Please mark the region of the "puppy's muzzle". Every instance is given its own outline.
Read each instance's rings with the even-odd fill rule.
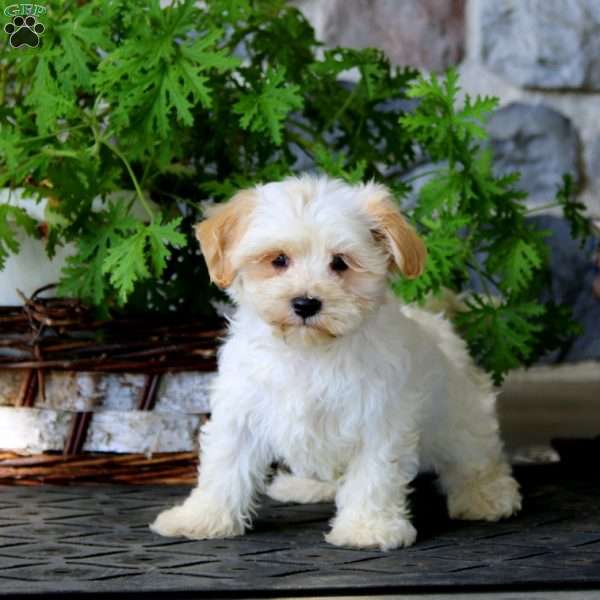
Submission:
[[[315,315],[321,310],[322,302],[317,298],[313,298],[306,296],[292,298],[291,303],[294,313],[303,319],[306,319]]]

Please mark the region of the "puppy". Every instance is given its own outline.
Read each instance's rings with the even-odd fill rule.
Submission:
[[[212,419],[202,428],[199,484],[183,504],[162,512],[150,528],[161,535],[206,539],[241,535],[250,525],[258,493],[265,491],[265,477],[272,460],[284,461],[292,474],[279,474],[265,492],[283,502],[314,502],[335,500],[337,511],[325,540],[339,546],[389,549],[412,544],[416,537],[407,502],[411,482],[421,468],[438,472],[452,518],[496,521],[520,510],[520,492],[503,455],[495,412],[495,395],[489,377],[474,365],[464,344],[446,320],[413,306],[401,306],[388,289],[388,275],[397,269],[406,279],[420,276],[427,258],[424,244],[398,211],[386,187],[372,183],[354,186],[322,177],[301,177],[264,185],[237,194],[230,202],[214,208],[196,229],[212,281],[228,292],[237,307],[219,357],[219,372],[212,391]]]

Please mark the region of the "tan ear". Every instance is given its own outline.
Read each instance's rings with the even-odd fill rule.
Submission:
[[[406,278],[417,278],[423,271],[426,263],[427,251],[424,243],[412,227],[400,213],[386,188],[382,186],[374,186],[373,193],[368,196],[366,205],[367,211],[375,224],[374,233],[384,241],[393,260],[395,265]]]
[[[232,282],[235,276],[235,268],[232,263],[231,256],[232,251],[246,230],[250,216],[255,205],[255,193],[250,190],[245,190],[238,193],[229,201],[223,204],[215,205],[206,211],[208,218],[195,226],[195,232],[208,268],[211,281],[221,288],[227,288]]]

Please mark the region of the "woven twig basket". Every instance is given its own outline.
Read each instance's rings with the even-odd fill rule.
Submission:
[[[77,300],[41,297],[49,286],[36,292],[19,307],[0,307],[0,371],[17,370],[22,374],[19,387],[12,403],[14,407],[34,407],[45,400],[47,375],[54,372],[128,373],[144,375],[145,381],[135,408],[140,411],[152,411],[161,379],[167,373],[190,372],[208,372],[216,370],[216,354],[220,339],[224,333],[224,320],[217,318],[182,322],[171,319],[149,317],[96,320],[89,308]],[[11,448],[0,450],[0,482],[17,482],[30,484],[43,481],[62,483],[76,480],[142,483],[192,483],[196,477],[195,452],[162,453],[149,456],[141,454],[110,455],[81,454],[95,413],[87,410],[74,412],[62,453],[48,453],[25,456],[11,452]]]

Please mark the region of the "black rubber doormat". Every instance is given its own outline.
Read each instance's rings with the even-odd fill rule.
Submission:
[[[202,542],[166,539],[149,532],[147,525],[159,510],[187,493],[183,488],[94,486],[28,488],[0,486],[0,597],[55,593],[60,599],[80,594],[115,594],[120,598],[140,594],[146,597],[263,597],[274,595],[364,594],[441,591],[600,588],[600,477],[590,469],[575,473],[567,466],[523,467],[516,471],[525,495],[524,511],[518,517],[497,524],[452,522],[446,516],[443,502],[429,478],[418,479],[413,504],[420,536],[415,547],[386,553],[335,548],[322,541],[334,508],[330,505],[288,506],[265,501],[253,531],[241,538]]]

